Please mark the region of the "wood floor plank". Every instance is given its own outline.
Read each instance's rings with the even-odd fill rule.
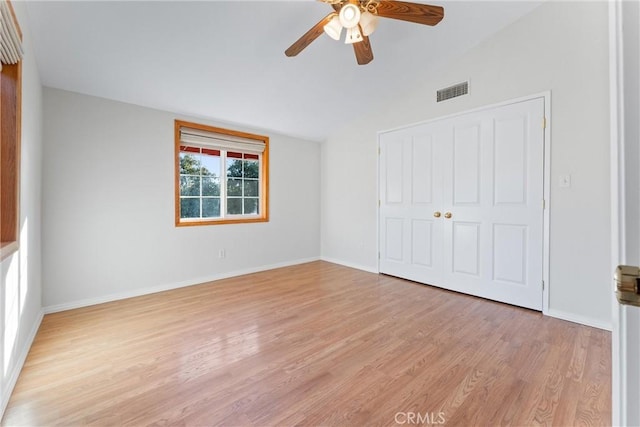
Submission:
[[[539,313],[386,276],[368,273],[325,262],[315,262],[49,315],[44,318],[2,420],[2,425],[64,425],[281,426],[406,425],[409,412],[423,420],[443,415],[447,425],[607,425],[610,421],[611,374],[610,333],[547,317]]]

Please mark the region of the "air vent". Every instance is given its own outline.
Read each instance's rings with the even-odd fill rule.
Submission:
[[[444,101],[456,97],[468,94],[468,82],[464,82],[445,88],[441,89],[437,91],[437,102]]]

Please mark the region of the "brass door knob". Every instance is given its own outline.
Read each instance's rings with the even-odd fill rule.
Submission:
[[[448,219],[452,218],[452,213],[450,212],[446,212],[444,216],[445,216],[446,219]]]
[[[435,212],[434,212],[433,216],[436,218],[440,218],[441,216],[441,212],[437,211]]]

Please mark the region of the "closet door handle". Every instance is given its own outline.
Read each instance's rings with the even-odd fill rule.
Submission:
[[[452,218],[452,213],[450,212],[446,212],[444,215],[446,219],[448,219]]]
[[[436,218],[440,218],[441,216],[441,212],[437,211],[435,212],[434,212],[433,216]]]

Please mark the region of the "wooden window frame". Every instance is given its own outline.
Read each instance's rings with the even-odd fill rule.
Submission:
[[[20,166],[21,134],[22,92],[22,60],[14,64],[3,64],[0,73],[0,261],[18,250],[19,246],[20,198]],[[11,3],[7,2],[21,40],[22,34]]]
[[[269,222],[269,137],[250,133],[179,120],[175,120],[174,129],[174,165],[175,205],[175,227],[231,224]],[[182,127],[190,128],[215,133],[259,141],[264,144],[265,148],[261,156],[261,164],[260,162],[261,176],[259,187],[260,195],[259,214],[256,216],[241,215],[228,217],[222,217],[218,219],[207,218],[186,220],[181,218],[180,213],[180,131]],[[221,185],[226,185],[226,183],[221,182]]]

